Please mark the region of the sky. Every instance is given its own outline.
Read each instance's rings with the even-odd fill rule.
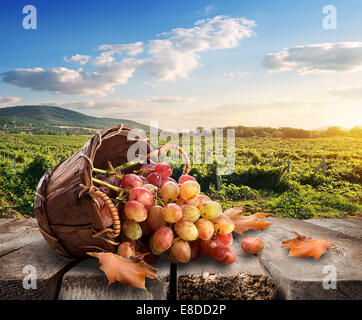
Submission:
[[[247,126],[292,127],[311,129],[334,125],[350,128],[362,124],[362,18],[362,2],[358,0],[313,0],[297,1],[277,0],[229,1],[183,0],[117,0],[99,1],[73,0],[31,1],[1,0],[0,5],[0,107],[35,104],[60,106],[94,116],[129,119],[147,124],[157,120],[159,127],[167,129],[190,129],[199,126],[207,127],[239,125]],[[30,19],[30,11],[22,12],[25,5],[32,5],[36,10],[36,29],[23,28],[35,25],[35,20]]]

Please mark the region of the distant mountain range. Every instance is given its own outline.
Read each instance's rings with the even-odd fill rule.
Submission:
[[[123,119],[101,118],[90,116],[74,111],[59,107],[36,105],[27,105],[23,106],[19,106],[0,108],[0,131],[5,129],[14,131],[37,132],[42,129],[46,131],[72,131],[73,134],[76,131],[92,131],[105,128],[109,126],[123,124],[137,129],[141,129],[145,131],[149,131],[149,127],[143,124],[130,120]]]

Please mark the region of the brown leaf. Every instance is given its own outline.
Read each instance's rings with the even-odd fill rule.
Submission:
[[[271,223],[261,220],[257,220],[257,218],[260,218],[265,217],[269,215],[268,213],[258,212],[250,216],[243,216],[243,208],[241,207],[235,207],[228,209],[223,213],[226,215],[230,217],[233,221],[235,225],[234,231],[239,234],[241,235],[246,231],[250,229],[259,230],[263,230],[268,227]]]
[[[294,232],[296,236],[295,238],[288,240],[282,242],[281,248],[290,248],[289,256],[302,257],[307,257],[311,256],[318,260],[319,260],[320,256],[324,254],[324,253],[328,251],[329,247],[336,245],[324,239],[312,239],[301,235],[296,232]]]
[[[144,255],[140,255],[128,258],[119,256],[115,254],[108,252],[88,252],[87,254],[91,256],[99,259],[100,270],[104,271],[107,277],[108,281],[108,285],[114,282],[118,281],[126,285],[139,288],[146,290],[145,283],[145,277],[160,280],[157,276],[157,270],[146,263],[143,260]]]

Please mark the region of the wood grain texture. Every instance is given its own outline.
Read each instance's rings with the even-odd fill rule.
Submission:
[[[107,285],[108,281],[103,271],[99,270],[98,260],[91,258],[80,263],[69,271],[64,275],[59,294],[59,300],[138,300],[142,299],[147,300],[166,300],[168,295],[170,266],[168,262],[163,259],[158,264],[154,265],[158,270],[158,275],[161,281],[148,279],[146,281],[146,287],[149,292],[149,294],[142,289],[134,288],[118,283],[114,283],[109,286]]]

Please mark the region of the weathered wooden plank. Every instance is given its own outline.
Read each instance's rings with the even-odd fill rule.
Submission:
[[[19,300],[28,299],[32,300],[43,299],[55,299],[57,292],[57,286],[62,275],[71,264],[67,261],[62,259],[52,250],[49,247],[45,240],[41,240],[28,244],[17,250],[0,257],[0,300]],[[36,273],[35,287],[24,288],[24,284],[32,284],[31,279],[25,277],[30,275],[29,271]]]
[[[141,299],[148,300],[166,300],[169,288],[169,278],[170,264],[163,259],[153,267],[158,268],[158,275],[161,281],[148,279],[146,281],[146,287],[149,292],[149,294],[142,289],[134,288],[118,283],[113,283],[109,286],[107,285],[108,281],[103,271],[99,270],[99,264],[97,259],[91,258],[80,263],[69,271],[64,275],[58,298],[61,300],[137,300]]]
[[[0,227],[5,224],[7,224],[11,222],[17,220],[14,218],[0,218]]]
[[[263,267],[256,255],[248,255],[240,248],[241,237],[234,233],[234,239],[232,248],[237,257],[236,262],[230,265],[221,264],[214,260],[205,256],[186,264],[177,263],[177,291],[178,299],[195,300],[221,299],[225,300],[234,299],[240,300],[269,299],[274,299],[276,296],[276,289],[273,281]]]
[[[362,220],[358,219],[310,219],[308,220],[303,220],[306,222],[310,223],[339,232],[360,239],[362,239]]]
[[[362,299],[362,240],[328,229],[306,222],[298,220],[285,218],[267,218],[263,219],[273,223],[274,224],[261,232],[254,231],[250,230],[245,233],[246,236],[253,235],[257,236],[264,241],[265,249],[258,256],[266,269],[276,282],[281,299]],[[337,247],[331,249],[321,257],[319,261],[311,257],[307,258],[288,257],[289,249],[280,248],[282,241],[296,237],[291,231],[295,231],[301,234],[313,238],[324,238],[337,245]],[[326,283],[332,284],[330,280],[335,270],[336,274],[336,288],[326,289]]]
[[[14,251],[20,248],[33,242],[41,240],[42,236],[39,231],[38,226],[36,219],[18,219],[2,225],[0,227],[0,257],[4,255]]]

